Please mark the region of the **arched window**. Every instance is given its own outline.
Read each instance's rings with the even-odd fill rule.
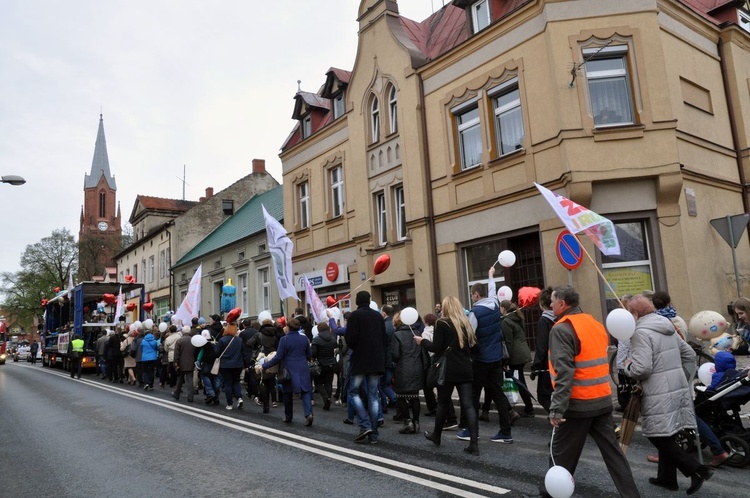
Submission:
[[[373,96],[371,103],[371,142],[375,143],[379,141],[380,127],[380,120],[379,101],[377,97]]]
[[[398,130],[397,113],[397,94],[395,86],[391,85],[388,96],[389,112],[389,116],[390,132],[395,134]]]
[[[106,216],[106,195],[104,192],[100,192],[99,195],[99,217],[103,218],[104,217]]]

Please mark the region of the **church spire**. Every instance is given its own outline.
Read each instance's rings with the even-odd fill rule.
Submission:
[[[94,154],[90,174],[85,176],[84,188],[95,188],[103,175],[108,185],[112,190],[116,190],[115,178],[111,175],[106,144],[103,122],[103,115],[100,113],[100,118]]]

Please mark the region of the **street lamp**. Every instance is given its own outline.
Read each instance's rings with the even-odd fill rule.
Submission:
[[[4,183],[8,183],[15,186],[26,184],[26,180],[22,177],[17,175],[5,175],[0,178],[0,182]]]

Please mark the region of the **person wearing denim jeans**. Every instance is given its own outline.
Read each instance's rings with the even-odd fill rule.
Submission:
[[[379,394],[378,390],[381,378],[381,374],[371,374],[369,375],[353,375],[350,382],[349,402],[356,413],[359,421],[360,432],[355,442],[364,442],[367,440],[372,443],[379,438],[378,419],[380,408]],[[360,394],[360,386],[366,381],[365,387],[367,394],[367,407],[365,407]]]
[[[353,441],[360,443],[376,443],[378,436],[378,421],[381,409],[379,394],[379,386],[382,375],[385,371],[386,351],[386,333],[385,322],[380,312],[370,308],[370,294],[366,291],[361,291],[357,293],[355,301],[358,307],[348,318],[345,337],[347,344],[351,349],[350,368],[349,400],[353,404],[359,419],[360,431]],[[360,386],[365,382],[368,406],[366,410],[359,392]]]

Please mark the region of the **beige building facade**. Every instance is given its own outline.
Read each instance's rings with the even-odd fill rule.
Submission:
[[[506,1],[453,1],[421,23],[399,17],[396,1],[364,0],[360,3],[358,56],[351,74],[332,68],[320,93],[298,93],[294,116],[299,122],[282,149],[285,224],[295,243],[294,270],[299,273],[319,271],[331,262],[346,265],[349,281],[327,293],[339,295],[359,287],[371,290],[376,302],[415,306],[424,315],[442,295],[456,295],[469,307],[469,285],[485,279],[500,250],[509,249],[517,255],[516,265],[496,272],[497,284],[517,288],[571,283],[580,290],[586,310],[601,318],[616,304],[613,296],[650,289],[668,290],[677,309],[686,319],[704,308],[722,311],[739,294],[731,250],[709,221],[748,212],[750,39],[741,21],[748,12],[734,3],[685,0],[581,1],[526,0]],[[603,256],[585,237],[580,240],[593,259],[570,271],[557,259],[558,238],[564,227],[534,185],[534,181],[614,221],[622,251],[620,256]],[[740,293],[750,293],[750,246],[745,232],[736,249]],[[373,261],[381,254],[390,254],[392,267],[370,282]],[[344,197],[343,210],[335,204],[339,166]],[[345,111],[337,116],[337,91],[344,95]],[[604,286],[599,270],[613,287]]]

